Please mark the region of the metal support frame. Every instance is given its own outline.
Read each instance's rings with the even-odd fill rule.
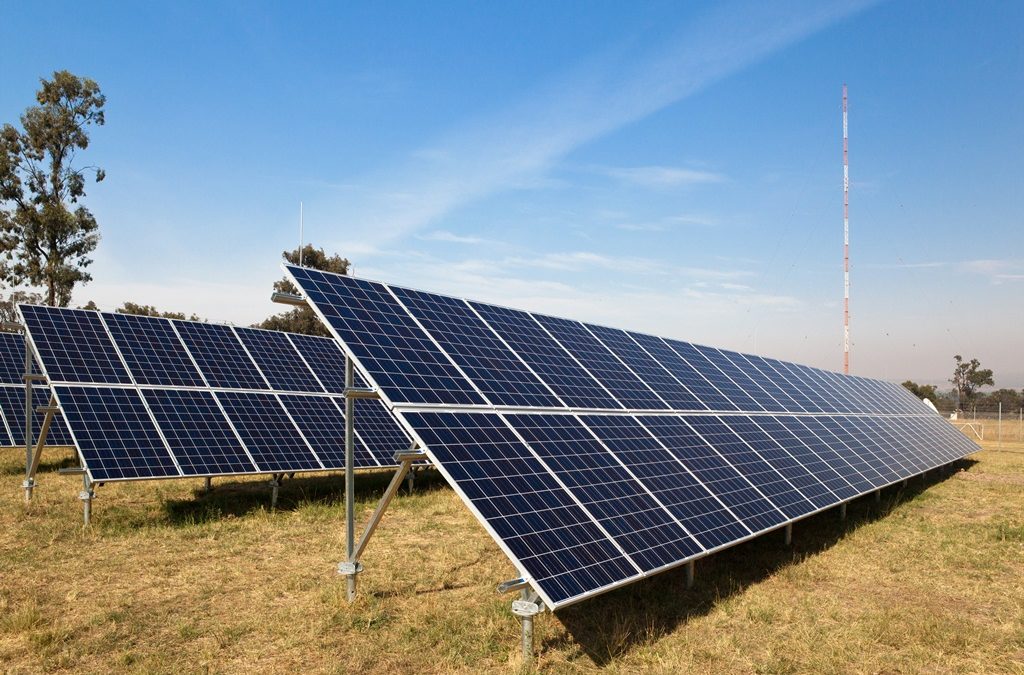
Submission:
[[[281,486],[283,478],[283,474],[275,473],[269,482],[271,489],[271,511],[276,510],[277,502],[278,502],[279,490]]]
[[[787,547],[792,545],[792,523],[790,523],[785,526],[784,531],[784,543]]]
[[[847,517],[847,503],[845,502],[840,505],[840,519],[845,521]]]
[[[908,486],[908,480],[906,479],[905,478],[902,482],[902,486],[903,488],[907,488]]]
[[[880,503],[881,499],[881,490],[879,489],[874,492],[874,499],[875,503]]]
[[[209,494],[212,489],[212,476],[207,476],[204,480],[204,494]]]
[[[34,411],[46,413],[41,427],[40,434],[33,450],[29,450],[27,457],[26,479],[22,484],[25,491],[25,501],[30,503],[35,483],[35,476],[38,470],[42,452],[54,417],[59,410],[56,406],[55,396],[51,395],[48,407],[37,407]]]
[[[349,515],[347,525],[348,538],[347,543],[347,559],[337,565],[338,574],[347,577],[347,600],[351,603],[355,600],[357,575],[364,569],[360,559],[370,539],[380,523],[388,506],[399,490],[406,475],[410,471],[412,463],[423,459],[426,454],[411,447],[410,449],[395,453],[394,457],[400,464],[369,520],[359,541],[354,541],[354,515]],[[348,513],[353,514],[354,508]]]
[[[83,488],[78,497],[83,501],[83,507],[84,527],[88,527],[91,523],[92,501],[95,495],[95,490],[93,484],[88,475],[83,468],[82,472],[83,484]]]
[[[685,587],[687,590],[692,589],[694,585],[695,567],[695,561],[691,560],[685,566]]]
[[[519,591],[520,599],[512,601],[511,612],[520,619],[522,635],[521,643],[523,659],[527,664],[532,663],[534,656],[534,617],[545,610],[543,602],[525,579],[519,578],[503,582],[496,588],[501,594]]]

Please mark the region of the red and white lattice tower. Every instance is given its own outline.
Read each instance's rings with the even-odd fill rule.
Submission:
[[[847,87],[844,83],[842,91],[843,129],[843,215],[844,237],[844,322],[843,345],[843,374],[849,374],[850,339],[849,316],[849,298],[850,290],[849,267],[849,182],[848,149],[847,91]]]

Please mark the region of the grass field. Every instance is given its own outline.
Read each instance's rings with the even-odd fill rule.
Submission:
[[[285,482],[278,511],[271,513],[265,480],[219,480],[205,497],[197,480],[109,484],[99,489],[91,529],[82,529],[78,478],[57,475],[56,468],[72,464],[71,452],[57,450],[45,456],[34,503],[27,510],[22,501],[23,453],[0,449],[0,662],[6,672],[66,671],[191,672],[340,672],[521,670],[518,624],[509,613],[510,598],[496,595],[495,583],[515,575],[514,569],[456,496],[437,477],[419,479],[414,494],[396,499],[364,558],[358,601],[349,607],[344,600],[344,581],[333,572],[345,546],[340,474]],[[852,504],[845,523],[834,509],[797,524],[791,549],[776,532],[698,563],[696,588],[685,590],[682,570],[671,572],[537,620],[538,669],[556,672],[586,670],[732,673],[853,672],[1024,672],[1024,445],[1005,442],[956,465],[954,471],[884,492],[880,505],[868,497]],[[360,522],[365,520],[390,476],[378,473],[357,478]]]

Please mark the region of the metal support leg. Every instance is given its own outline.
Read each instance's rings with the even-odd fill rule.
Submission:
[[[874,493],[874,500],[876,504],[881,502],[881,491],[877,489]]]
[[[407,474],[406,479],[407,489],[410,496],[413,492],[415,483],[415,472],[411,469]]]
[[[273,474],[272,479],[268,482],[272,489],[271,496],[271,511],[276,510],[279,493],[279,489],[281,485],[281,480],[282,474]]]
[[[530,664],[534,659],[534,617],[543,610],[543,605],[535,592],[530,587],[522,588],[520,599],[512,602],[512,612],[520,619],[522,631],[522,654],[525,663]]]
[[[691,561],[686,564],[685,569],[685,588],[688,590],[693,588],[694,584],[695,565],[695,561]]]
[[[30,502],[34,485],[34,477],[31,473],[31,467],[33,462],[32,423],[32,385],[34,377],[32,373],[32,358],[26,333],[24,340],[24,349],[25,353],[24,368],[25,396],[25,416],[24,439],[26,454],[26,478],[23,484],[25,491],[25,501]]]
[[[358,559],[355,555],[354,462],[354,433],[355,399],[350,396],[346,395],[345,402],[345,495],[346,517],[346,561],[352,565],[347,576],[347,599],[350,603],[355,600],[357,581],[357,575],[359,571]],[[346,356],[345,367],[345,380],[346,394],[354,387],[354,365],[352,359]]]
[[[204,482],[204,494],[208,495],[212,489],[212,477],[206,476]]]
[[[847,503],[843,502],[840,506],[840,519],[845,521],[847,517]]]
[[[390,502],[398,492],[406,475],[410,470],[412,462],[421,460],[424,455],[423,451],[410,450],[396,453],[395,457],[400,465],[377,505],[358,543],[350,544],[346,561],[338,563],[338,574],[347,577],[347,599],[350,603],[355,600],[357,575],[364,569],[359,561],[369,541],[380,522]],[[354,521],[350,519],[348,528],[354,529]]]
[[[93,486],[87,473],[83,472],[83,489],[78,496],[83,501],[83,508],[84,526],[89,527],[91,520],[92,501],[95,494]]]
[[[35,482],[34,478],[37,472],[44,446],[47,439],[49,430],[55,414],[57,411],[55,398],[51,395],[44,419],[40,430],[40,434],[35,447],[34,452],[29,455],[26,478],[22,485],[25,490],[25,498],[26,502],[30,502]]]
[[[791,546],[792,542],[792,524],[787,524],[784,529],[784,543],[786,547]]]
[[[902,486],[903,488],[907,488],[908,486],[908,480],[906,479],[905,478],[902,482]]]

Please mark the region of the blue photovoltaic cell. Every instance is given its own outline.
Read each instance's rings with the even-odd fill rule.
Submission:
[[[639,576],[638,571],[497,415],[457,413],[405,413],[405,417],[429,448],[433,456],[495,536],[548,599],[555,604],[564,603],[594,590]]]
[[[13,444],[24,446],[25,408],[25,386],[0,386],[0,408],[10,431]],[[73,442],[64,419],[61,414],[56,414],[51,422],[45,445],[50,446],[72,446]],[[37,383],[32,390],[34,411],[37,407],[49,405],[50,389]],[[34,413],[32,417],[32,434],[33,444],[38,441],[45,413]]]
[[[860,417],[832,417],[833,426],[828,427],[848,444],[858,444],[876,460],[871,464],[888,483],[912,475],[916,472],[911,464],[895,449],[885,443],[862,422]]]
[[[762,411],[763,409],[741,388],[733,382],[713,363],[701,352],[694,345],[676,340],[665,339],[666,344],[683,360],[710,382],[714,387],[732,403],[735,408],[744,411]]]
[[[848,499],[856,496],[860,491],[856,488],[844,477],[843,473],[854,473],[854,469],[845,463],[841,472],[831,465],[837,458],[833,452],[827,459],[818,454],[807,444],[774,417],[758,416],[749,418],[753,423],[780,445],[834,494],[840,499]]]
[[[810,378],[808,374],[794,364],[787,362],[772,360],[774,367],[796,387],[823,413],[836,413],[840,411],[836,402],[830,397],[823,396],[818,387]]]
[[[20,305],[30,335],[51,382],[84,382],[110,384],[130,384],[131,380],[117,353],[98,312],[26,305]]]
[[[398,425],[393,415],[381,401],[362,399],[355,399],[355,430],[364,443],[369,453],[383,466],[393,466],[397,464],[394,455],[397,451],[409,449],[412,443],[411,439],[402,427]],[[343,401],[337,401],[338,407],[343,407]]]
[[[694,348],[702,354],[707,360],[711,362],[744,392],[748,396],[756,401],[757,406],[754,410],[761,409],[772,412],[782,412],[786,409],[763,390],[731,359],[731,355],[739,356],[733,352],[695,345]]]
[[[194,322],[176,321],[175,326],[187,348],[195,360],[210,386],[243,389],[270,389],[269,385],[259,372],[230,326]]]
[[[750,380],[772,400],[776,403],[776,407],[788,412],[796,412],[807,411],[790,393],[791,389],[786,381],[775,372],[768,363],[758,357],[733,352],[723,351],[722,353]]]
[[[644,382],[673,409],[682,410],[706,410],[707,408],[678,380],[624,331],[587,324],[586,328],[620,359]]]
[[[715,449],[702,439],[680,417],[666,416],[649,416],[640,420],[645,427],[714,494],[753,532],[769,529],[785,522],[785,517],[763,494],[754,489],[748,480],[726,461]]]
[[[75,440],[92,479],[96,481],[169,477],[180,475],[150,416],[138,392],[132,389],[64,386],[54,386],[60,405],[70,427],[75,430]]]
[[[230,421],[241,437],[250,454],[263,472],[287,472],[322,469],[321,465],[303,440],[275,395],[262,393],[216,392],[216,396],[224,408]]]
[[[153,385],[201,387],[205,384],[168,319],[122,314],[108,313],[101,315],[136,382],[140,384]]]
[[[391,288],[407,308],[492,404],[523,407],[564,407],[532,372],[512,353],[463,300],[396,287]]]
[[[483,400],[391,294],[384,285],[288,265],[287,269],[308,298],[324,316],[330,327],[351,351],[369,375],[391,400],[415,403],[466,404],[485,404]]]
[[[849,398],[838,391],[833,386],[824,376],[824,371],[799,364],[789,364],[792,368],[802,373],[811,390],[816,396],[828,400],[839,413],[851,413],[856,411]]]
[[[280,394],[280,399],[305,438],[312,446],[326,469],[343,469],[345,465],[345,419],[343,413],[329,397]],[[359,468],[379,466],[357,436],[355,440],[353,457],[355,466]]]
[[[152,389],[143,391],[143,395],[159,427],[184,475],[208,475],[250,473],[260,471],[249,458],[211,393],[206,391]]]
[[[756,425],[751,417],[739,416],[729,416],[720,418],[727,427],[753,449],[797,490],[818,509],[838,503],[841,500],[806,467],[783,446],[762,429]],[[798,513],[803,508],[797,508]]]
[[[872,490],[875,486],[874,482],[861,473],[857,467],[863,464],[859,459],[855,458],[849,450],[832,442],[826,441],[800,420],[813,418],[805,418],[777,416],[773,418],[803,443],[855,488],[856,493],[860,494]]]
[[[787,368],[783,362],[771,358],[753,357],[746,355],[748,359],[752,361],[792,398],[799,407],[808,412],[816,413],[825,412],[834,412],[834,410],[825,410],[821,401],[812,399],[797,374]]]
[[[866,445],[860,437],[851,435],[851,428],[845,420],[851,419],[844,417],[820,417],[816,418],[807,418],[827,429],[833,436],[833,443],[840,443],[846,446],[879,476],[880,482],[875,482],[876,486],[887,484],[901,477],[898,473],[890,468],[884,458],[876,453],[875,448]]]
[[[581,419],[646,488],[676,517],[697,541],[707,549],[717,548],[748,535],[750,531],[705,487],[634,418],[620,415],[586,415]]]
[[[653,498],[614,458],[577,419],[567,415],[508,415],[507,420],[528,444],[632,559],[646,572],[675,563],[700,552],[701,548],[666,509]]]
[[[574,408],[608,408],[617,409],[622,407],[562,346],[557,343],[531,315],[525,312],[473,302],[472,305],[482,317],[529,366],[545,381],[567,406]]]
[[[320,392],[324,391],[285,333],[247,328],[236,328],[235,332],[273,389],[280,391],[303,392]]]
[[[864,489],[862,483],[857,484],[864,491],[879,487],[887,482],[869,463],[862,452],[859,452],[834,434],[823,422],[830,418],[822,417],[798,417],[793,419],[799,424],[805,427],[809,432],[841,457],[840,461],[849,464],[863,479],[868,487]]]
[[[625,366],[579,322],[541,315],[534,315],[537,320],[597,379],[624,405],[631,409],[666,409],[668,405]]]
[[[708,443],[767,498],[789,518],[795,518],[815,510],[815,506],[801,492],[794,488],[782,473],[774,467],[772,463],[749,446],[720,419],[715,417],[690,416],[682,418]]]
[[[22,334],[16,333],[0,332],[0,384],[10,384],[23,385],[25,350],[25,338]],[[33,357],[32,366],[32,372],[36,373],[40,372],[38,365]]]
[[[637,333],[630,333],[631,337],[636,341],[691,392],[696,396],[702,406],[715,411],[734,411],[738,408],[724,396],[703,374],[688,363],[661,338]]]
[[[332,338],[294,334],[288,334],[288,337],[321,383],[329,393],[342,394],[345,389],[345,355],[336,341]],[[356,386],[367,387],[360,375],[356,372]]]

